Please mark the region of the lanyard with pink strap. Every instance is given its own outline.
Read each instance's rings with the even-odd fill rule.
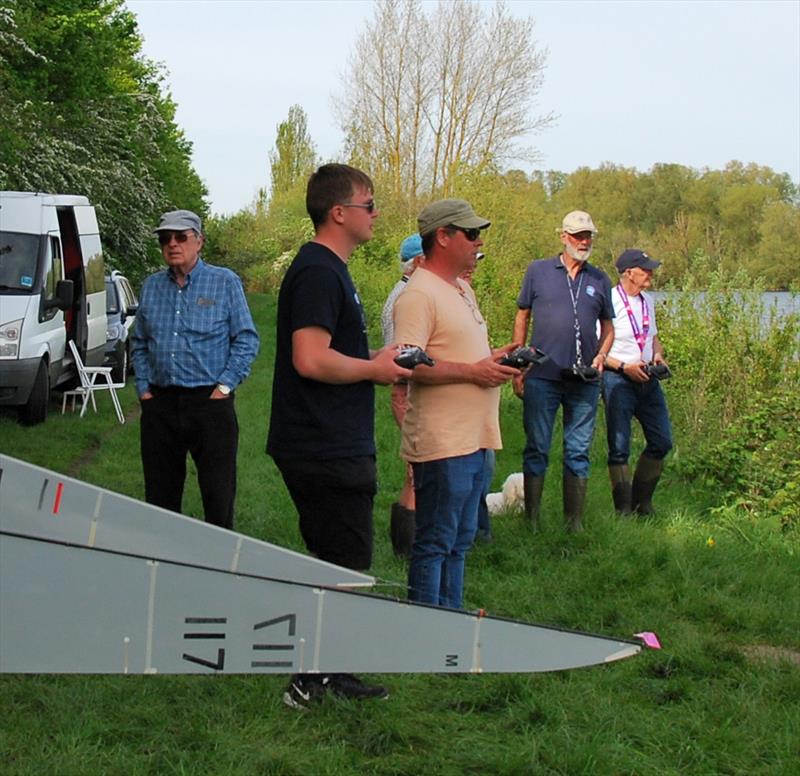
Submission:
[[[628,296],[620,284],[616,288],[627,313],[635,340],[640,350],[640,353],[643,353],[650,327],[650,321],[649,310],[642,294],[639,294],[642,310],[642,327],[640,328],[632,309]]]

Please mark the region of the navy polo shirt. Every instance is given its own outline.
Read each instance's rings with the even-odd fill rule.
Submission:
[[[577,301],[577,315],[580,327],[583,363],[589,366],[597,353],[598,345],[597,320],[612,320],[614,315],[611,293],[611,282],[603,271],[587,263],[583,264],[574,280],[570,279],[566,269],[558,256],[536,260],[528,266],[517,301],[519,309],[530,309],[533,324],[530,344],[548,355],[550,360],[541,365],[535,365],[528,371],[527,376],[553,380],[561,380],[561,370],[571,368],[576,360],[576,349],[573,307],[570,291],[570,285]]]

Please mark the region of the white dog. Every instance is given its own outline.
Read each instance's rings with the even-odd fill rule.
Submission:
[[[524,509],[524,477],[521,472],[509,475],[504,482],[501,493],[489,493],[486,498],[487,507],[490,515],[496,515],[502,513],[521,511]]]

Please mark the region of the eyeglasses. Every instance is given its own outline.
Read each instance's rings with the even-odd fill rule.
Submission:
[[[448,228],[463,232],[467,240],[471,242],[475,242],[479,238],[481,230],[478,228],[465,228],[453,225]]]
[[[594,234],[590,231],[583,231],[576,233],[567,233],[569,238],[576,242],[593,241]]]
[[[158,240],[160,245],[164,246],[170,243],[173,237],[179,243],[183,243],[187,241],[189,237],[194,232],[190,231],[170,231],[166,230],[158,232]]]
[[[374,212],[377,206],[374,200],[372,200],[367,203],[359,204],[352,203],[340,204],[341,207],[361,208],[367,210],[368,214]]]
[[[465,291],[459,289],[459,294],[469,308],[476,323],[484,326],[485,322],[479,310]]]

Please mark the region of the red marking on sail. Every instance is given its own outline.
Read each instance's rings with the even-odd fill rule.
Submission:
[[[63,483],[57,483],[55,497],[53,507],[53,514],[58,514],[60,507],[61,500],[63,489]]]

